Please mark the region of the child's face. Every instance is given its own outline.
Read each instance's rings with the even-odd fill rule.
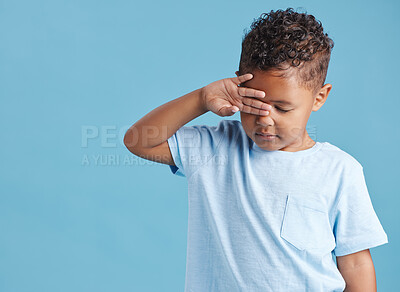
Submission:
[[[257,70],[252,72],[254,78],[241,84],[243,86],[265,91],[265,98],[256,98],[273,106],[269,115],[263,116],[240,112],[242,125],[246,133],[260,148],[271,151],[279,150],[292,152],[304,150],[312,147],[315,143],[309,136],[306,130],[307,122],[312,111],[316,111],[322,106],[326,99],[332,86],[331,84],[325,84],[314,97],[311,91],[299,86],[294,78],[283,78],[274,76],[271,72]],[[266,139],[256,134],[260,132],[277,135],[272,139]],[[277,101],[282,101],[287,103],[281,103]]]

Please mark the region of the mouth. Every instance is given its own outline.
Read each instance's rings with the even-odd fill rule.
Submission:
[[[256,133],[256,137],[261,138],[259,139],[263,140],[271,141],[277,138],[278,136],[273,134],[267,133]]]

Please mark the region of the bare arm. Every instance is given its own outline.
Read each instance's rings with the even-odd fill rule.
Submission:
[[[165,164],[174,165],[166,140],[170,137],[181,127],[192,120],[208,111],[205,107],[201,99],[201,95],[202,87],[176,99],[170,101],[156,108],[143,117],[130,127],[130,129],[125,133],[124,142],[129,151],[138,156],[154,161],[160,162]]]
[[[239,110],[248,113],[259,115],[266,115],[271,106],[264,102],[255,99],[252,97],[264,97],[265,93],[259,90],[238,86],[238,85],[254,77],[252,74],[245,74],[237,77],[221,79],[164,104],[153,110],[139,120],[129,128],[124,137],[124,144],[132,153],[140,157],[150,160],[170,165],[174,164],[167,140],[180,128],[187,123],[206,112],[211,111],[220,116],[230,116],[234,114],[233,109]]]
[[[346,284],[345,292],[377,292],[375,271],[371,255],[369,249],[367,249],[362,251],[355,253],[343,256],[337,256],[337,265],[340,272],[345,280]]]

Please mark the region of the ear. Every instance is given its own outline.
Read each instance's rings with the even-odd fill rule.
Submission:
[[[319,90],[314,98],[314,103],[312,109],[312,111],[318,111],[322,106],[325,102],[332,88],[332,84],[327,83]]]

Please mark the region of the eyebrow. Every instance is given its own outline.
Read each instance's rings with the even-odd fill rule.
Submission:
[[[269,102],[276,103],[277,103],[289,105],[294,105],[290,102],[282,100],[277,100],[279,101],[271,101]]]
[[[272,103],[276,103],[292,106],[293,106],[295,105],[291,103],[291,102],[283,100],[270,100],[272,101],[268,101]],[[255,98],[263,101],[265,99],[263,98]]]

